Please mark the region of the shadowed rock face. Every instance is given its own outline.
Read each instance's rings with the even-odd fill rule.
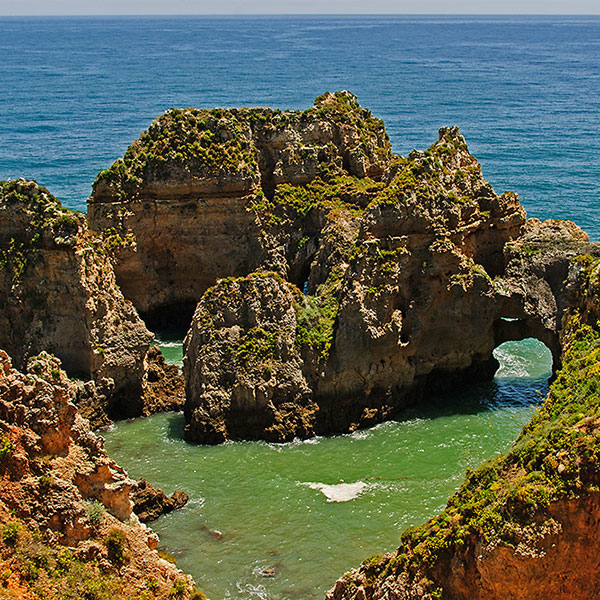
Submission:
[[[0,183],[0,296],[3,308],[0,314],[0,347],[5,348],[19,367],[23,367],[29,358],[44,350],[59,356],[70,375],[94,381],[78,390],[82,406],[89,406],[86,416],[91,417],[94,425],[101,425],[110,416],[134,416],[140,414],[142,383],[145,369],[144,360],[153,336],[146,328],[130,302],[124,299],[117,285],[109,256],[111,247],[127,241],[109,233],[102,239],[89,233],[84,215],[63,208],[49,192],[32,181],[19,180]]]

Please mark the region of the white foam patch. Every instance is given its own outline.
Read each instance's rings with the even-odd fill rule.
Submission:
[[[182,348],[183,346],[182,342],[168,342],[157,339],[158,345],[162,347],[171,348]]]
[[[318,482],[297,482],[298,485],[303,485],[315,490],[319,491],[326,496],[328,502],[344,502],[352,500],[358,497],[369,485],[363,481],[358,481],[353,483],[342,483],[330,485]]]

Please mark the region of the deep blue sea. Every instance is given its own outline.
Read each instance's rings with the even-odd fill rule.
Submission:
[[[431,145],[441,125],[458,124],[496,191],[517,190],[530,216],[571,218],[600,240],[600,17],[503,17],[301,16],[242,17],[6,18],[0,19],[0,179],[30,177],[45,185],[69,207],[83,210],[97,171],[110,165],[157,115],[170,107],[259,106],[305,109],[325,90],[349,89],[386,124],[395,151],[402,154]]]

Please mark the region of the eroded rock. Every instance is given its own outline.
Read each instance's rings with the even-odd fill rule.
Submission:
[[[34,593],[36,584],[47,594],[67,594],[89,598],[98,587],[114,597],[131,597],[164,598],[170,595],[178,580],[179,597],[190,598],[193,581],[161,558],[156,551],[157,536],[139,522],[132,510],[131,492],[135,485],[124,470],[106,455],[102,439],[90,431],[87,420],[81,417],[73,403],[77,394],[76,386],[68,378],[57,359],[45,353],[30,360],[27,375],[12,368],[8,355],[0,350],[0,523],[3,533],[0,543],[0,564],[6,577],[23,590],[24,597]],[[35,568],[35,577],[30,577],[32,564]]]
[[[265,439],[276,441],[313,435],[316,406],[310,399],[311,393],[302,371],[302,362],[296,344],[296,319],[295,304],[297,291],[276,274],[257,273],[245,278],[222,280],[205,294],[196,310],[191,328],[184,342],[184,372],[186,376],[186,439],[214,444],[228,439]]]
[[[24,368],[28,359],[44,350],[58,356],[71,376],[96,382],[81,389],[82,408],[96,426],[104,424],[108,417],[127,417],[141,414],[141,396],[144,373],[144,360],[153,336],[146,328],[131,303],[124,299],[117,285],[109,256],[110,247],[126,241],[107,232],[104,239],[97,238],[88,231],[84,215],[63,208],[49,192],[34,182],[22,180],[0,183],[0,297],[3,309],[0,313],[0,347],[5,348],[18,366]]]
[[[133,510],[141,522],[145,523],[156,519],[160,516],[182,507],[188,502],[189,496],[184,492],[180,491],[176,491],[169,497],[161,490],[155,487],[143,478],[136,482],[132,489],[131,498],[133,505]]]

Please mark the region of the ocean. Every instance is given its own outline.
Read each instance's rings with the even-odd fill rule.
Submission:
[[[28,177],[49,188],[68,207],[83,210],[97,172],[111,164],[155,117],[170,107],[261,106],[296,109],[308,108],[319,94],[345,88],[356,94],[361,104],[385,121],[395,153],[407,154],[412,148],[426,148],[436,139],[439,126],[457,124],[497,192],[509,189],[518,192],[529,215],[541,218],[571,218],[581,225],[595,240],[600,239],[600,39],[600,17],[361,16],[179,17],[35,18],[0,18],[0,179]]]

